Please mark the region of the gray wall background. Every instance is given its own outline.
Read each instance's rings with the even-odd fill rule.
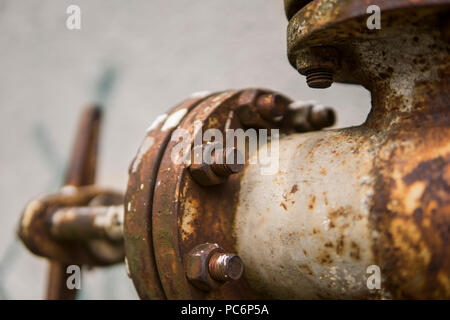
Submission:
[[[281,0],[129,0],[125,1],[115,0],[0,0],[0,199],[3,209],[0,215],[0,299],[41,299],[44,293],[47,265],[45,260],[32,255],[15,239],[15,231],[21,211],[28,200],[41,193],[53,192],[58,189],[70,151],[78,118],[83,106],[94,101],[105,103],[106,113],[102,136],[98,180],[99,184],[124,190],[127,182],[127,169],[147,128],[158,114],[162,113],[196,91],[249,87],[263,87],[277,90],[295,99],[316,101],[336,108],[338,116],[337,127],[356,125],[364,121],[370,107],[370,94],[361,87],[336,84],[325,90],[314,90],[307,87],[304,79],[288,63],[286,56],[286,21]],[[80,295],[81,299],[133,299],[137,297],[122,265],[104,269],[95,269],[83,274],[83,285]],[[66,8],[71,4],[80,5],[82,15],[82,30],[73,31],[66,29]]]

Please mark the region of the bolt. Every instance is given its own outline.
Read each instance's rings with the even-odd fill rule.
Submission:
[[[62,207],[58,209],[53,213],[50,225],[50,232],[53,238],[62,240],[97,239],[101,239],[111,241],[123,241],[123,223],[124,210],[123,205],[112,205],[110,206]]]
[[[215,163],[211,164],[211,168],[213,172],[222,177],[227,177],[231,175],[239,172],[243,169],[244,165],[244,160],[243,162],[242,154],[234,147],[230,147],[222,150],[222,159],[217,158]],[[220,156],[220,151],[218,153]]]
[[[210,259],[209,264],[209,272],[211,277],[218,281],[224,282],[228,280],[238,280],[242,275],[244,266],[242,261],[240,257],[234,254],[215,252]]]
[[[237,280],[242,276],[244,267],[241,259],[236,254],[230,253],[225,253],[223,249],[214,243],[204,243],[193,248],[189,253],[185,262],[186,275],[191,284],[202,290],[209,291],[219,288],[224,282],[231,280]]]
[[[334,110],[328,107],[324,107],[326,108],[312,108],[312,109],[309,115],[309,122],[316,130],[320,130],[320,129],[332,126],[335,122],[336,118]]]
[[[280,95],[272,95],[266,91],[257,89],[247,89],[242,92],[239,97],[237,102],[236,113],[242,125],[249,128],[264,128],[268,129],[274,127],[274,121],[277,122],[278,118],[283,115],[283,111],[278,110],[279,107],[283,108],[282,104],[279,103],[283,100],[288,99]]]
[[[315,47],[309,47],[302,50],[298,53],[296,62],[297,66],[297,69],[301,74],[306,76],[308,86],[312,88],[329,88],[333,82],[333,74],[339,67],[339,53],[336,48],[328,46],[317,46]]]
[[[211,144],[206,144],[194,149],[194,160],[189,169],[192,176],[196,182],[204,186],[218,185],[222,183],[231,175],[240,172],[244,167],[244,160],[242,155],[237,148],[233,147],[222,149],[218,148],[217,145]],[[197,154],[202,151],[202,159],[201,163],[195,163],[195,154]]]
[[[282,95],[278,94],[271,93],[269,94],[264,94],[259,97],[256,102],[256,106],[258,111],[261,115],[263,119],[274,122],[280,121],[285,113],[289,105],[292,101]]]
[[[317,68],[319,69],[314,69],[306,71],[306,80],[309,87],[314,88],[321,88],[321,89],[330,87],[332,85],[333,81],[333,71],[329,69],[325,69]]]
[[[291,104],[287,114],[288,114],[289,124],[295,131],[300,132],[307,132],[311,131],[320,130],[324,128],[332,126],[335,122],[336,118],[335,113],[333,109],[328,107],[324,107],[310,103],[306,103],[299,101]]]

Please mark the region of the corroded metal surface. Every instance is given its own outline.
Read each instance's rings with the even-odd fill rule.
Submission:
[[[130,273],[141,298],[163,298],[176,299],[199,298],[248,298],[254,295],[243,280],[226,283],[218,290],[208,293],[197,289],[188,282],[185,275],[184,261],[189,251],[198,244],[208,242],[219,243],[226,251],[233,252],[234,242],[231,230],[235,204],[234,197],[238,195],[239,173],[234,174],[219,186],[203,187],[193,180],[186,165],[174,163],[172,159],[172,149],[176,146],[178,141],[169,141],[170,136],[175,128],[185,128],[194,138],[195,121],[200,122],[203,132],[210,128],[215,128],[224,132],[225,128],[245,128],[237,115],[242,113],[245,120],[254,120],[256,125],[264,127],[278,127],[283,117],[278,116],[274,119],[263,119],[259,114],[259,109],[263,109],[267,117],[272,111],[264,106],[264,100],[268,104],[281,109],[283,114],[287,109],[282,105],[291,101],[280,94],[272,99],[268,90],[251,90],[229,91],[186,102],[177,107],[167,116],[162,117],[157,125],[150,130],[130,168],[130,177],[125,204],[125,240]],[[149,221],[149,211],[153,213],[152,221]],[[154,288],[161,281],[162,287]],[[154,251],[154,261],[150,260]],[[211,228],[202,228],[208,224]],[[223,203],[219,208],[216,203]]]
[[[93,184],[95,180],[96,167],[98,147],[99,133],[101,121],[101,109],[95,105],[86,109],[81,118],[70,163],[67,170],[65,184],[75,186],[81,186]],[[66,275],[67,266],[57,261],[51,261],[50,266],[47,293],[47,299],[75,299],[76,295],[76,291],[67,289],[66,283],[67,273]]]
[[[79,226],[80,216],[74,217],[69,217],[69,220],[75,220],[75,223],[69,221],[69,225],[67,225],[67,219],[58,219],[58,213],[70,211],[70,208],[85,206],[98,197],[108,195],[109,198],[113,198],[121,200],[121,194],[114,191],[93,186],[88,186],[77,188],[71,186],[63,188],[61,192],[54,194],[46,195],[33,200],[27,205],[22,216],[19,228],[18,235],[29,250],[38,255],[64,263],[69,264],[92,265],[108,265],[114,263],[120,262],[123,257],[123,249],[121,244],[113,245],[118,250],[118,254],[113,257],[106,255],[102,255],[101,251],[95,249],[91,238],[77,237],[65,238],[62,242],[61,237],[63,236],[59,231],[67,231],[73,227]],[[77,233],[82,233],[87,231],[87,225],[82,228],[71,231]]]
[[[415,110],[403,115],[389,131],[379,134],[382,128],[368,126],[334,131],[291,135],[280,140],[280,172],[274,176],[260,176],[257,167],[248,166],[243,176],[235,225],[238,253],[246,265],[246,276],[255,289],[275,298],[359,298],[381,296],[388,298],[449,298],[450,244],[448,240],[450,224],[450,193],[448,175],[450,168],[449,109],[440,109],[440,122],[413,118],[423,116],[422,110]],[[371,265],[381,266],[383,291],[368,291],[366,268]]]
[[[243,155],[239,152],[237,148],[231,147],[227,149],[221,146],[217,147],[213,142],[209,144],[197,146],[193,148],[192,157],[194,159],[208,153],[211,155],[211,161],[207,161],[204,159],[199,163],[192,162],[189,167],[190,174],[196,182],[204,186],[208,186],[217,185],[225,182],[230,175],[240,172],[244,166]],[[230,159],[239,159],[242,161],[237,160],[227,163],[227,157]]]
[[[77,240],[82,239],[86,241],[93,239],[103,239],[111,241],[123,241],[123,202],[121,198],[120,205],[102,206],[70,207],[58,209],[52,216],[51,221],[50,231],[53,237],[62,240]]]
[[[369,152],[370,145],[361,146],[362,141],[368,139],[372,133],[368,131],[363,138],[360,130],[354,129],[355,134],[340,131],[330,131],[290,135],[280,139],[280,165],[278,173],[274,175],[260,175],[258,165],[249,165],[246,169],[241,184],[238,206],[234,226],[237,239],[237,252],[244,262],[246,277],[258,292],[264,293],[266,297],[282,299],[310,299],[365,298],[369,292],[366,286],[366,267],[374,263],[371,245],[369,228],[370,188],[370,175],[373,152]]]
[[[233,251],[233,240],[230,230],[233,213],[233,201],[218,208],[216,203],[223,203],[220,198],[224,199],[236,193],[232,191],[236,184],[238,173],[222,185],[205,188],[201,187],[192,179],[185,166],[175,164],[171,158],[171,150],[178,142],[172,140],[168,145],[167,150],[162,159],[155,190],[153,213],[153,231],[155,254],[161,281],[168,299],[178,299],[207,298],[209,293],[209,298],[236,298],[248,291],[242,281],[228,283],[218,290],[207,293],[196,288],[187,281],[183,262],[192,248],[199,244],[208,242],[217,243],[227,251]],[[208,128],[223,128],[230,116],[231,106],[237,106],[236,102],[239,95],[237,91],[229,91],[212,96],[205,100],[184,118],[179,127],[186,129],[194,138],[194,121],[200,120],[204,130]],[[202,229],[199,223],[210,226]]]
[[[315,0],[300,10],[290,19],[287,32],[288,56],[291,65],[297,69],[302,60],[302,50],[317,46],[333,46],[338,50],[341,60],[341,67],[334,71],[334,81],[341,82],[362,84],[370,89],[368,80],[365,76],[366,65],[360,64],[359,54],[369,54],[373,51],[370,46],[375,42],[381,44],[381,40],[417,33],[407,29],[412,25],[419,25],[430,19],[434,20],[433,32],[445,30],[446,13],[450,4],[450,0],[392,0],[388,1],[356,0]],[[371,30],[367,28],[366,22],[369,15],[366,12],[368,5],[379,5],[381,12],[381,29]],[[380,68],[384,64],[372,66]],[[386,74],[385,69],[379,72]],[[407,53],[406,49],[402,52]]]
[[[167,113],[158,117],[149,129],[129,169],[129,180],[123,209],[91,206],[107,204],[98,195],[114,196],[112,192],[93,187],[73,188],[94,182],[99,118],[98,109],[87,111],[81,126],[67,178],[68,186],[59,193],[40,198],[30,203],[22,217],[19,235],[32,252],[59,261],[53,264],[49,298],[74,298],[65,288],[65,263],[106,265],[123,259],[119,215],[124,212],[124,240],[128,270],[140,297],[145,299],[248,299],[265,297],[278,298],[419,298],[450,299],[450,72],[448,19],[450,15],[450,0],[401,0],[391,1],[327,0],[303,1],[285,0],[286,14],[290,20],[288,30],[288,54],[291,64],[306,76],[310,87],[327,88],[333,80],[364,85],[372,94],[372,109],[365,123],[359,127],[297,134],[320,129],[335,123],[334,113],[329,109],[315,110],[310,107],[294,110],[290,99],[278,93],[261,89],[234,90],[192,96]],[[195,152],[212,146],[217,141],[200,135],[208,129],[216,129],[224,138],[226,129],[260,129],[280,129],[281,140],[269,140],[268,145],[279,144],[279,169],[268,175],[261,174],[264,164],[254,160],[268,147],[260,144],[253,149],[233,135],[232,148],[219,148],[214,157],[228,151],[245,154],[246,165],[224,165],[219,162],[195,164],[185,163],[186,155],[178,148],[181,139]],[[382,29],[370,31],[366,26],[367,6],[377,4],[382,11]],[[381,268],[382,289],[373,291],[367,287],[367,268],[373,264]],[[118,254],[108,255],[97,239],[118,243]],[[172,135],[182,128],[189,136]],[[241,278],[242,260],[245,265],[245,276]]]
[[[122,194],[114,191],[94,186],[101,113],[100,107],[93,106],[85,109],[80,122],[70,163],[66,175],[65,186],[57,193],[39,197],[31,201],[25,208],[20,221],[18,235],[30,251],[43,257],[51,259],[47,295],[47,299],[75,299],[76,291],[68,289],[66,283],[67,275],[67,266],[74,264],[80,265],[99,266],[108,265],[122,261],[124,254],[123,244],[116,225],[107,225],[114,220],[109,219],[112,208],[104,208],[104,214],[96,215],[92,206],[99,205],[112,205],[124,202]],[[96,237],[90,237],[96,233]]]
[[[209,269],[209,263],[214,254],[223,252],[219,245],[211,243],[204,243],[206,244],[201,244],[193,248],[186,257],[185,264],[186,276],[190,283],[200,289],[205,291],[209,291],[214,290],[220,287],[221,283],[212,277],[212,275]]]
[[[161,286],[154,256],[154,249],[152,233],[152,214],[154,191],[158,170],[162,156],[173,131],[189,110],[190,110],[206,97],[194,97],[185,101],[168,113],[158,117],[151,126],[139,149],[138,153],[130,166],[128,186],[124,204],[125,210],[124,238],[128,265],[133,283],[141,299],[165,299],[166,297]]]
[[[379,4],[382,11],[382,30],[370,31],[365,26],[365,11],[369,3],[365,1],[325,1],[313,1],[291,19],[288,34],[288,44],[291,63],[297,68],[300,49],[316,45],[333,45],[339,50],[342,68],[336,71],[338,81],[362,84],[372,92],[372,110],[366,122],[360,127],[283,137],[280,142],[280,171],[273,177],[255,175],[257,168],[248,166],[242,178],[239,203],[235,224],[239,254],[245,262],[248,281],[254,289],[276,298],[360,298],[365,297],[450,299],[450,181],[450,109],[450,64],[448,35],[439,28],[449,16],[448,1],[371,1],[370,4]],[[366,268],[373,264],[381,267],[382,289],[378,291],[368,290]]]

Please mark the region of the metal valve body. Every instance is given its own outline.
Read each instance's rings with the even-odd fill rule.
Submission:
[[[308,86],[326,89],[333,81],[363,85],[372,94],[372,110],[362,126],[330,130],[320,130],[333,124],[335,117],[331,109],[319,110],[310,107],[293,110],[291,99],[279,93],[264,89],[231,90],[192,96],[156,119],[147,132],[129,168],[129,178],[122,212],[117,212],[117,201],[99,201],[103,207],[93,209],[92,200],[100,194],[118,197],[110,191],[80,188],[76,199],[52,202],[45,208],[27,207],[19,234],[33,252],[66,263],[79,258],[87,265],[103,265],[117,262],[125,256],[130,276],[141,299],[340,299],[345,298],[450,299],[450,82],[449,35],[445,28],[450,12],[450,1],[416,0],[372,1],[382,9],[383,23],[381,30],[368,30],[365,25],[367,1],[348,0],[284,1],[288,18],[288,55],[290,63],[307,78]],[[214,149],[211,162],[191,162],[197,153],[202,154],[218,141],[202,134],[212,128],[224,139],[222,147]],[[367,287],[367,271],[370,266],[380,267],[381,289],[373,290]],[[248,140],[226,135],[229,130],[255,133],[258,143],[254,149]],[[75,241],[84,235],[89,240],[65,250],[68,240]],[[95,244],[99,238],[107,243],[109,257]],[[243,158],[244,163],[223,163],[219,158]],[[180,141],[188,144],[189,157],[179,148]],[[275,162],[261,162],[269,152]],[[49,232],[44,227],[48,219],[54,222]],[[82,209],[60,208],[83,205]],[[43,238],[46,248],[38,247]],[[123,233],[117,231],[123,222]],[[96,224],[96,214],[102,217]],[[114,206],[108,211],[105,204]]]

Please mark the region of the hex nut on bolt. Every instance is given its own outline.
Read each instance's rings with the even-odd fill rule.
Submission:
[[[244,266],[242,260],[236,254],[226,253],[216,244],[210,243],[206,243],[197,246],[191,250],[187,257],[185,265],[187,278],[193,285],[202,290],[209,291],[219,288],[224,282],[231,280],[238,280],[242,275]]]
[[[209,186],[221,184],[231,175],[240,172],[244,167],[244,160],[241,152],[238,151],[237,148],[227,148],[223,149],[217,148],[213,150],[214,144],[206,144],[196,147],[193,151],[194,157],[200,153],[202,153],[201,163],[195,163],[195,159],[193,159],[193,163],[188,167],[191,175],[198,184],[205,186]],[[211,161],[205,161],[205,155],[213,153]]]
[[[340,66],[339,52],[336,48],[329,46],[316,46],[306,48],[298,52],[297,56],[296,65],[297,69],[301,74],[306,76],[308,86],[312,88],[329,88],[333,82],[333,74]]]

